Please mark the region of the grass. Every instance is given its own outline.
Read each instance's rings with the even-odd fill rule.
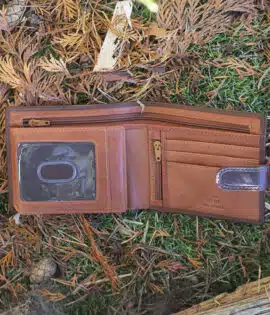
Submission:
[[[270,251],[269,233],[270,219],[262,225],[243,224],[176,214],[163,214],[152,210],[130,211],[122,215],[85,215],[86,220],[99,232],[93,232],[96,244],[112,266],[116,266],[116,271],[120,279],[117,290],[113,290],[99,261],[93,256],[91,240],[82,232],[81,218],[76,216],[47,217],[41,218],[28,217],[22,219],[22,226],[12,225],[9,221],[10,214],[7,209],[7,195],[0,195],[0,206],[3,217],[3,238],[12,244],[12,250],[18,261],[4,265],[5,276],[10,280],[20,271],[24,271],[32,265],[27,262],[27,251],[33,261],[37,261],[43,256],[51,256],[59,263],[61,282],[49,282],[47,289],[53,292],[61,292],[66,298],[58,303],[65,308],[65,314],[170,314],[223,292],[233,291],[241,284],[270,275],[269,255]],[[177,87],[170,82],[166,83],[172,101],[198,106],[206,104],[210,107],[264,113],[269,112],[270,96],[270,77],[260,80],[267,68],[264,47],[269,38],[270,27],[264,16],[260,16],[252,22],[252,34],[240,23],[236,24],[230,34],[217,34],[207,45],[193,45],[189,47],[188,53],[199,55],[201,61],[196,65],[197,71],[182,71]],[[4,309],[7,303],[14,305],[25,298],[31,289],[27,276],[24,272],[19,278],[9,282],[1,278],[1,285],[5,286],[1,296],[0,307]],[[231,59],[248,62],[250,68],[240,76],[235,67],[219,66],[212,61],[227,62]],[[142,15],[142,19],[147,22],[150,18],[150,13],[141,6],[135,8],[135,15]],[[85,103],[87,99],[84,93],[78,93],[79,103]],[[39,53],[44,56],[47,50],[54,51],[49,41],[45,49]],[[74,293],[79,284],[83,285],[81,289]],[[12,294],[13,290],[17,291],[17,297]],[[7,247],[1,249],[6,255]],[[248,72],[252,68],[254,73]]]
[[[135,290],[131,296],[126,297],[126,304],[140,295],[139,289],[143,283],[152,281],[165,291],[161,294],[154,294],[149,290],[144,291],[144,302],[143,309],[153,303],[159,305],[158,301],[162,300],[168,311],[176,311],[200,300],[223,292],[229,292],[247,281],[257,280],[259,276],[264,277],[270,274],[268,259],[270,250],[268,237],[263,233],[264,229],[270,226],[269,222],[263,226],[242,224],[235,224],[223,221],[192,217],[183,215],[167,214],[162,214],[152,211],[144,211],[137,213],[129,212],[116,218],[121,222],[125,222],[132,232],[143,231],[141,235],[135,239],[131,246],[132,249],[137,245],[142,246],[147,254],[147,259],[143,262],[146,267],[149,260],[154,259],[155,263],[145,279],[144,271],[136,276]],[[118,306],[124,294],[113,296],[99,292],[93,292],[86,300],[71,308],[70,314],[103,314],[107,309],[107,305]],[[92,273],[101,271],[95,265],[89,264],[88,260],[80,257],[75,257],[69,261],[69,266],[81,266],[80,271],[86,276]],[[102,215],[99,230],[105,231],[110,235],[115,229],[115,223],[112,216]],[[188,270],[172,272],[157,267],[159,262],[164,260],[177,262]],[[135,269],[134,262],[130,262],[125,252],[124,247],[121,260],[124,264],[128,261],[129,267],[118,268],[118,274],[125,274]],[[191,287],[193,283],[203,285],[199,291],[192,292],[195,297],[181,298],[177,296],[185,290]],[[115,236],[116,240],[125,240],[125,235],[118,232]],[[167,252],[158,254],[150,250],[148,246]],[[171,294],[175,294],[177,298],[173,302],[169,299]],[[163,280],[169,276],[169,285],[164,285]],[[184,280],[191,272],[193,279]],[[163,234],[167,236],[155,236]]]
[[[7,194],[0,194],[0,209],[1,209],[0,213],[3,214],[7,214],[8,212],[8,201]]]
[[[197,105],[208,103],[208,105],[214,108],[219,108],[226,109],[229,103],[232,109],[266,114],[269,110],[270,94],[269,90],[264,88],[269,86],[270,80],[269,75],[264,79],[262,87],[258,88],[260,76],[257,77],[250,75],[241,78],[238,74],[235,69],[223,67],[218,68],[210,64],[201,65],[201,78],[194,82],[184,73],[180,81],[178,88],[181,92],[178,94],[173,93],[172,98],[173,101],[186,101],[188,104]],[[219,59],[226,61],[228,57],[232,57],[237,60],[246,61],[255,69],[261,72],[261,77],[267,69],[265,66],[265,57],[263,48],[263,44],[266,40],[270,30],[269,24],[265,24],[264,20],[259,19],[254,22],[254,28],[260,33],[255,35],[244,35],[244,29],[241,25],[235,30],[231,36],[224,34],[220,34],[214,37],[211,42],[204,47],[195,45],[189,51],[200,55],[206,63],[214,59]],[[209,93],[218,90],[217,94],[209,103]]]

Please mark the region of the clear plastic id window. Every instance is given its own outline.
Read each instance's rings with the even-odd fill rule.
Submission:
[[[95,145],[91,142],[80,142],[76,143],[68,142],[55,142],[51,143],[41,142],[35,143],[19,143],[17,151],[20,194],[21,199],[25,201],[60,201],[83,200],[96,200],[96,174]]]

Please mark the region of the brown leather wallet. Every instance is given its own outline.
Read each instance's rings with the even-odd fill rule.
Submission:
[[[117,104],[53,107],[10,108],[7,113],[7,134],[9,165],[10,206],[23,214],[90,213],[119,213],[131,209],[151,209],[233,219],[238,221],[255,222],[262,222],[264,217],[264,191],[268,184],[269,169],[266,165],[265,152],[265,122],[262,116],[255,114],[200,109],[172,104],[157,103],[147,104],[143,112],[136,102]]]

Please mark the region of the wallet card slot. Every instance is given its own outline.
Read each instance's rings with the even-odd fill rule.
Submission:
[[[127,185],[128,205],[128,209],[145,209],[149,208],[150,180],[149,182],[150,175],[149,166],[147,162],[151,157],[148,151],[148,130],[147,126],[132,126],[125,129],[126,136],[127,174],[128,181]]]
[[[125,131],[123,127],[54,127],[50,128],[29,129],[12,128],[10,132],[10,151],[12,168],[10,168],[13,191],[13,205],[17,211],[25,214],[73,213],[96,212],[123,212],[127,207],[127,199]],[[57,166],[57,162],[61,161],[61,166],[54,171],[50,168],[48,176],[61,179],[61,183],[54,181],[41,181],[38,175],[41,166],[49,161],[51,165]],[[75,166],[72,175],[70,169],[62,167],[64,163]],[[69,181],[62,181],[68,177]],[[23,188],[27,186],[27,192]]]
[[[166,142],[166,147],[167,151],[172,151],[194,153],[221,156],[239,158],[243,158],[254,159],[258,160],[260,157],[260,152],[259,148],[236,145],[224,144],[207,142],[188,140],[174,140],[168,139]]]
[[[177,127],[173,128],[169,128],[166,130],[164,130],[164,138],[167,140],[180,140],[202,142],[229,145],[233,145],[245,147],[249,147],[260,148],[261,144],[261,135],[247,134],[229,131],[211,130],[199,128]]]
[[[243,158],[239,158],[217,155],[204,154],[196,153],[185,152],[173,151],[166,151],[166,158],[167,162],[186,163],[188,164],[201,165],[218,167],[233,166],[255,166],[259,164],[259,160],[253,159]]]
[[[190,214],[195,214],[199,213],[208,216],[216,216],[234,218],[252,221],[260,221],[260,198],[261,196],[259,192],[233,191],[225,191],[218,188],[216,184],[216,177],[219,167],[195,165],[184,163],[167,162],[166,166],[163,170],[163,207],[169,209]]]

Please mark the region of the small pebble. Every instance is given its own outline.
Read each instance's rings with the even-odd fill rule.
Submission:
[[[57,265],[53,259],[48,257],[46,258],[44,258],[34,265],[31,272],[30,277],[30,281],[37,284],[38,283],[44,282],[48,280],[54,276],[57,270]]]

